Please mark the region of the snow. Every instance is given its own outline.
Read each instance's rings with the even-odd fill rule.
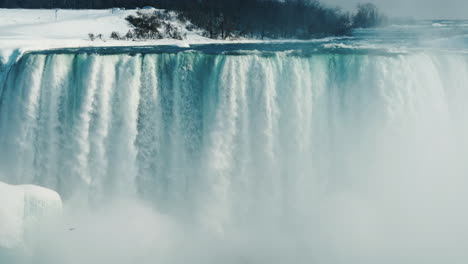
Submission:
[[[13,59],[11,56],[16,54],[15,51],[20,50],[21,54],[27,51],[34,50],[41,50],[59,48],[73,48],[97,46],[128,46],[169,45],[188,46],[190,41],[194,42],[207,41],[207,39],[201,36],[200,31],[189,31],[185,29],[185,24],[179,21],[174,21],[179,28],[183,29],[187,36],[187,40],[172,40],[168,39],[147,41],[116,41],[109,38],[110,34],[114,31],[122,35],[126,34],[131,28],[125,19],[129,15],[136,14],[137,10],[124,10],[113,8],[115,9],[95,10],[58,10],[36,9],[0,9],[0,63],[5,64]],[[103,40],[90,41],[88,36],[89,32],[95,35],[102,34]],[[150,9],[146,9],[142,12],[150,12],[155,11]]]
[[[260,43],[291,41],[295,42],[299,40],[257,40],[253,39],[227,40],[215,40],[204,37],[201,30],[190,31],[185,28],[191,22],[184,22],[177,20],[177,16],[173,14],[170,23],[179,29],[182,34],[186,36],[184,40],[167,39],[143,41],[111,40],[109,35],[114,31],[124,36],[131,28],[125,19],[127,16],[136,14],[138,10],[124,10],[117,8],[112,9],[94,10],[28,9],[0,9],[0,83],[10,67],[26,52],[32,51],[65,48],[98,47],[141,46],[171,45],[188,48],[191,44]],[[102,34],[102,39],[91,41],[87,35],[91,33],[95,35]],[[153,12],[161,9],[145,8],[138,11],[145,12]]]
[[[60,197],[55,191],[41,187],[32,185],[21,185],[15,186],[0,182],[0,248],[15,248],[21,244],[26,232],[30,229],[34,229],[37,225],[58,214],[62,211],[62,202]]]
[[[268,41],[243,39],[234,41],[228,40],[214,40],[202,36],[203,30],[188,31],[185,27],[191,22],[182,22],[175,19],[170,22],[186,36],[185,40],[164,39],[160,40],[138,41],[112,40],[109,35],[114,31],[124,36],[131,28],[125,19],[127,16],[136,14],[138,10],[122,10],[114,7],[113,9],[93,10],[17,9],[0,9],[0,72],[2,64],[12,64],[25,52],[29,51],[62,48],[101,47],[132,46],[173,45],[184,47],[188,47],[192,44],[227,43],[255,43]],[[91,41],[88,36],[89,32],[95,35],[102,34],[102,39]],[[153,12],[160,9],[145,8],[139,11],[146,12]]]
[[[21,189],[24,193],[24,213],[25,211],[24,220],[27,226],[33,225],[40,222],[44,219],[59,214],[62,210],[62,202],[60,197],[58,193],[52,190],[38,186],[32,185],[18,185],[17,188]]]

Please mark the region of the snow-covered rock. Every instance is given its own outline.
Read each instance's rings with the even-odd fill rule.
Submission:
[[[60,196],[55,191],[41,187],[32,185],[20,185],[16,186],[10,185],[0,182],[0,248],[15,248],[21,244],[28,230],[34,229],[34,227],[60,214],[62,210],[62,202]]]

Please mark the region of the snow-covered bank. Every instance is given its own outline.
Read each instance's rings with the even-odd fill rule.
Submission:
[[[32,228],[46,220],[59,214],[62,210],[62,202],[60,196],[55,191],[38,186],[28,185],[20,185],[16,186],[10,185],[0,182],[0,248],[15,248],[21,244],[28,229]]]
[[[124,35],[132,28],[125,19],[128,15],[134,15],[138,10],[107,9],[103,10],[56,10],[38,9],[34,10],[28,9],[0,9],[0,71],[18,60],[24,53],[30,51],[63,48],[98,47],[145,46],[168,45],[187,47],[193,44],[228,43],[257,43],[266,41],[243,39],[234,41],[226,40],[215,40],[204,37],[201,30],[191,30],[186,29],[187,22],[177,21],[171,21],[181,32],[185,36],[185,40],[166,39],[142,41],[136,41],[114,40],[110,38],[112,31]],[[102,39],[91,41],[87,35],[91,33],[97,35],[102,34]]]
[[[187,41],[177,41],[177,40],[155,40],[155,41],[135,42],[135,41],[112,41],[109,36],[114,31],[123,35],[130,30],[130,26],[124,18],[137,12],[137,10],[106,9],[106,10],[27,10],[27,9],[0,9],[0,64],[6,64],[18,57],[18,53],[21,54],[31,50],[44,50],[53,48],[89,47],[89,46],[141,46],[141,45],[182,45],[182,46],[187,46],[187,41],[206,41],[206,38],[202,37],[199,32],[186,30],[183,33],[187,35]],[[89,41],[88,35],[90,32],[96,35],[102,34],[103,40]],[[183,23],[179,22],[179,26],[183,29]]]
[[[176,15],[172,15],[170,22],[184,37],[183,41],[169,38],[143,41],[115,40],[110,38],[111,32],[116,32],[120,35],[124,35],[132,28],[124,18],[135,14],[139,11],[146,12],[152,12],[157,9],[125,10],[116,8],[100,10],[24,9],[0,9],[0,83],[13,64],[17,62],[23,54],[32,51],[38,51],[55,49],[101,47],[130,47],[153,46],[175,46],[187,48],[195,44],[229,44],[300,42],[327,42],[334,39],[345,39],[349,37],[332,37],[310,40],[293,40],[289,39],[268,40],[250,39],[222,40],[210,39],[203,36],[203,29],[194,29],[190,22],[178,20]],[[102,39],[90,40],[89,33],[96,35],[102,35]]]

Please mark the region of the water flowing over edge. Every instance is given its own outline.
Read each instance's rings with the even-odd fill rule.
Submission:
[[[465,186],[468,121],[466,114],[468,57],[451,54],[402,54],[391,56],[356,54],[313,54],[305,56],[292,56],[286,53],[256,54],[236,56],[184,52],[153,54],[27,54],[9,69],[0,92],[0,179],[12,183],[35,183],[55,189],[69,201],[83,200],[92,205],[108,203],[109,197],[138,197],[161,213],[177,220],[183,226],[202,226],[210,233],[228,235],[236,229],[263,235],[272,232],[275,247],[297,248],[288,253],[300,262],[312,260],[341,262],[342,259],[375,260],[395,249],[411,248],[414,259],[421,260],[423,250],[447,246],[452,248],[433,259],[445,259],[453,253],[461,254],[465,239],[466,201]],[[454,232],[460,232],[460,241],[454,241]],[[405,256],[394,256],[394,260],[406,260]],[[370,249],[374,252],[371,257],[364,253]],[[455,221],[451,228],[446,225]]]

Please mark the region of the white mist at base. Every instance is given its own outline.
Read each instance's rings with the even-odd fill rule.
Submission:
[[[11,70],[0,93],[0,169],[11,183],[33,182],[57,190],[65,200],[65,214],[60,221],[35,233],[17,262],[40,263],[380,263],[464,263],[468,258],[468,195],[467,191],[468,113],[468,59],[465,55],[420,53],[399,55],[345,54],[318,54],[299,56],[286,53],[267,54],[257,53],[237,56],[183,52],[174,54],[97,55],[75,54],[26,55]]]

